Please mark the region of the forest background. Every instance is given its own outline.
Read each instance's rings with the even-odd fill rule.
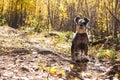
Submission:
[[[96,80],[100,79],[103,80],[108,79],[113,80],[116,78],[118,78],[114,80],[120,80],[120,0],[0,0],[0,79],[5,80],[19,80],[17,79],[24,80],[62,80],[85,80],[87,79],[92,80]],[[87,32],[90,40],[88,55],[89,53],[89,62],[84,64],[83,62],[79,65],[70,64],[68,60],[64,61],[65,58],[71,59],[71,44],[76,27],[75,28],[74,17],[79,16],[82,18],[86,17],[90,19],[90,23],[88,24],[88,28]],[[61,58],[62,55],[62,60]]]
[[[91,20],[90,21],[88,29],[88,34],[90,35],[90,39],[94,46],[95,45],[100,43],[104,43],[106,42],[109,47],[115,47],[116,51],[120,49],[119,45],[120,41],[120,26],[119,28],[120,22],[120,0],[0,0],[0,24],[1,26],[6,25],[16,29],[17,28],[27,29],[31,32],[37,32],[39,33],[44,31],[46,32],[54,30],[59,31],[70,31],[75,32],[75,26],[74,19],[76,16],[80,16],[81,18],[86,17],[87,17]],[[105,45],[105,48],[108,48],[108,46]],[[109,38],[109,42],[108,40]]]

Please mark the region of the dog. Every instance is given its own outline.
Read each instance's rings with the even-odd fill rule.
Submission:
[[[87,24],[88,24],[90,20],[88,18],[84,18],[82,19],[79,17],[75,17],[74,21],[76,24],[76,32],[72,41],[71,52],[71,57],[73,61],[78,62],[79,62],[81,58],[85,55],[86,57],[88,54],[88,47],[89,41],[86,29],[87,29]]]

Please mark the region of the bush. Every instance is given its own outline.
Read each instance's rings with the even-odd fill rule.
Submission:
[[[107,59],[114,60],[116,57],[115,50],[113,49],[110,50],[108,49],[104,50],[99,50],[99,51],[96,56],[97,56],[98,59]]]
[[[4,25],[6,21],[4,17],[3,19],[1,15],[0,16],[0,26],[3,26]]]
[[[29,16],[26,21],[27,22],[25,22],[30,32],[41,32],[45,29],[46,29],[44,24],[45,24],[43,20],[41,19],[43,18],[38,18],[33,16]]]

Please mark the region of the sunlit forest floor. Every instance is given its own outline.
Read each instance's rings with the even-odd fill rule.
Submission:
[[[5,80],[101,80],[99,79],[106,80],[104,79],[109,80],[107,79],[114,80],[119,80],[120,78],[120,53],[119,51],[109,50],[110,49],[105,50],[101,49],[97,49],[94,47],[90,46],[89,51],[90,56],[89,60],[91,60],[87,63],[82,63],[78,65],[74,65],[69,63],[70,62],[65,61],[59,57],[50,53],[51,52],[44,51],[44,50],[48,49],[60,54],[64,56],[65,57],[70,58],[70,50],[72,37],[73,33],[71,32],[48,32],[36,33],[30,32],[26,30],[18,30],[8,27],[4,26],[0,26],[0,79]],[[42,54],[40,49],[41,50],[43,50]]]

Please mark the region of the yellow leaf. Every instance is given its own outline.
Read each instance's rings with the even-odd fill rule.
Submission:
[[[86,74],[85,78],[86,77],[87,78],[90,78],[94,75],[92,73]]]
[[[46,67],[41,68],[45,71],[47,70]]]
[[[117,73],[113,76],[118,77],[120,76],[120,74]]]
[[[74,65],[73,66],[71,63],[70,68],[73,69]]]
[[[107,53],[110,53],[110,50],[106,50]]]
[[[76,77],[74,79],[75,80],[81,80]]]
[[[50,68],[50,74],[54,75],[55,73],[56,75],[57,69],[53,68]]]

